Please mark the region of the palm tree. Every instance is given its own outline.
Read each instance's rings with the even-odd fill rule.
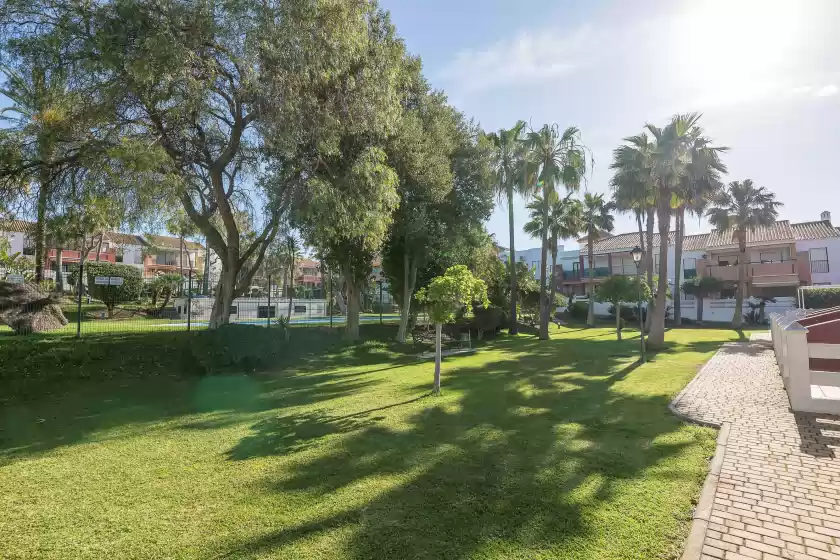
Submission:
[[[33,146],[32,158],[39,162],[38,167],[35,236],[35,281],[40,282],[43,278],[43,270],[46,259],[45,250],[47,211],[54,187],[53,164],[57,148],[73,122],[68,113],[70,97],[67,92],[65,70],[61,67],[48,71],[45,64],[35,64],[32,68],[30,75],[24,75],[7,66],[0,68],[6,77],[5,84],[0,87],[0,95],[12,100],[12,105],[0,109],[0,121],[8,122],[11,128],[28,140],[22,144]]]
[[[588,249],[588,269],[590,281],[588,285],[588,295],[589,299],[587,324],[592,327],[595,323],[594,308],[594,244],[604,233],[611,232],[613,228],[613,217],[611,213],[615,208],[614,203],[606,201],[605,196],[600,194],[585,193],[582,206],[581,231],[586,233]]]
[[[675,218],[676,233],[675,238],[675,280],[673,297],[674,307],[674,322],[681,325],[680,289],[681,285],[683,239],[685,234],[685,215],[687,211],[697,216],[702,216],[710,201],[722,187],[720,176],[727,171],[719,156],[729,148],[711,146],[711,140],[702,135],[702,128],[695,126],[691,133],[692,138],[688,150],[688,162],[676,188],[673,203],[676,207]]]
[[[626,144],[619,147],[613,152],[613,162],[609,167],[615,172],[609,183],[613,190],[613,201],[617,210],[621,212],[631,212],[635,215],[639,230],[639,247],[644,249],[642,267],[646,272],[649,286],[653,284],[653,258],[652,249],[656,199],[652,173],[653,152],[656,148],[655,143],[651,141],[645,132],[625,138]]]
[[[582,206],[579,200],[573,199],[570,194],[561,199],[555,191],[550,195],[548,229],[552,263],[551,269],[552,273],[552,279],[548,303],[549,309],[554,309],[557,281],[555,276],[558,242],[563,239],[574,238],[583,230],[582,219]],[[543,203],[542,197],[538,195],[527,206],[531,220],[523,226],[524,231],[532,237],[538,237],[542,235],[543,227],[542,213]]]
[[[658,283],[656,288],[653,308],[650,313],[650,333],[648,339],[648,346],[655,349],[664,346],[665,322],[668,271],[667,266],[667,258],[671,219],[673,205],[681,180],[687,173],[687,169],[690,162],[690,152],[700,114],[691,113],[682,115],[675,115],[666,127],[660,128],[650,124],[646,125],[646,130],[653,136],[656,146],[651,155],[651,173],[656,201],[656,215],[660,237]]]
[[[732,323],[734,328],[740,328],[742,324],[742,313],[743,301],[746,289],[746,274],[747,256],[746,252],[747,232],[774,224],[778,216],[778,209],[783,204],[775,200],[775,194],[762,187],[755,187],[751,179],[741,181],[733,181],[713,199],[711,207],[707,210],[706,215],[710,223],[716,228],[722,231],[732,229],[738,243],[739,251],[739,270],[735,309]]]
[[[529,154],[529,166],[533,171],[538,187],[542,187],[543,201],[543,229],[541,239],[540,310],[540,318],[539,339],[544,340],[548,339],[548,323],[549,317],[546,293],[546,269],[548,242],[548,221],[550,194],[556,191],[558,185],[564,185],[568,193],[578,191],[588,166],[587,148],[581,143],[580,132],[576,127],[569,127],[561,132],[556,124],[550,125],[546,124],[538,131],[532,131],[528,134],[527,143]]]
[[[515,270],[516,263],[515,244],[515,232],[513,202],[515,191],[527,196],[527,182],[522,180],[523,174],[523,139],[522,134],[526,125],[525,121],[519,120],[512,129],[501,129],[496,133],[492,133],[487,136],[495,148],[492,161],[495,177],[495,188],[498,199],[505,197],[507,201],[509,228],[509,264],[511,284],[510,334],[517,334],[517,280]]]

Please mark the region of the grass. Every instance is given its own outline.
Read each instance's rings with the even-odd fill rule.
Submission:
[[[372,340],[357,346],[343,345],[308,328],[293,335],[293,355],[265,372],[203,376],[192,375],[181,356],[188,333],[139,334],[74,341],[58,337],[0,342],[0,372],[8,372],[25,355],[32,359],[19,376],[44,380],[25,393],[7,392],[0,411],[0,545],[3,558],[58,558],[507,559],[648,559],[676,557],[688,530],[691,510],[714,448],[714,431],[682,423],[670,414],[666,405],[721,343],[739,338],[732,330],[679,329],[668,332],[668,348],[642,367],[635,363],[638,338],[629,335],[620,344],[609,329],[555,328],[548,343],[523,335],[486,342],[479,354],[445,360],[442,397],[429,397],[433,365],[405,355],[408,347]],[[364,326],[368,336],[393,336],[394,327]]]

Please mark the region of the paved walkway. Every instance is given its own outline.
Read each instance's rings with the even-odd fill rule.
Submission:
[[[765,341],[726,344],[708,363],[672,405],[678,413],[699,422],[717,425],[729,423],[729,431],[702,547],[702,559],[817,559],[840,560],[840,416],[795,414],[791,412],[771,347]]]

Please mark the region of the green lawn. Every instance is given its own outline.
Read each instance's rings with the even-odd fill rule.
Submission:
[[[668,413],[667,404],[722,342],[739,338],[733,330],[681,329],[668,333],[669,349],[644,366],[634,367],[638,337],[618,343],[609,329],[561,328],[544,344],[527,335],[489,340],[478,354],[445,360],[442,397],[429,397],[433,365],[404,355],[409,348],[372,340],[354,348],[314,338],[321,328],[292,334],[296,353],[269,371],[200,377],[180,353],[187,333],[139,334],[87,340],[81,349],[70,339],[55,337],[17,341],[0,339],[0,384],[13,367],[20,368],[10,391],[0,386],[0,547],[2,558],[65,558],[490,559],[651,559],[676,557],[688,530],[691,509],[707,470],[715,435],[712,430],[684,424]],[[367,335],[393,335],[393,327],[367,326]]]

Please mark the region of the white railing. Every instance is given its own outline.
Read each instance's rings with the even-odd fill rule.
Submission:
[[[840,400],[826,397],[822,389],[840,388],[840,372],[815,370],[811,369],[811,359],[840,360],[840,340],[835,344],[808,342],[809,327],[799,322],[810,317],[802,310],[790,310],[784,313],[771,313],[771,333],[773,346],[782,379],[787,392],[792,410],[799,412],[840,414]],[[840,309],[826,310],[827,321],[838,321],[834,317]],[[814,329],[819,328],[813,324]]]

